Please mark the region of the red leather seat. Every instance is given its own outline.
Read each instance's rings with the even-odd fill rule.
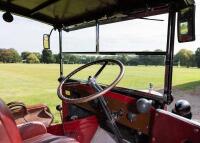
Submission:
[[[75,139],[67,137],[61,136],[57,136],[47,133],[45,134],[39,135],[32,138],[27,139],[22,142],[24,143],[78,143]]]
[[[74,139],[69,137],[63,136],[58,136],[47,133],[46,127],[41,123],[39,122],[31,122],[23,124],[16,126],[16,124],[9,110],[4,102],[0,99],[0,143],[44,143],[79,143]]]
[[[25,140],[36,136],[39,135],[47,133],[46,127],[40,122],[29,122],[25,123],[17,125],[17,127],[19,130],[22,140]]]

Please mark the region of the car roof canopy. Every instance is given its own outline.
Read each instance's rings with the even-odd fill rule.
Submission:
[[[177,9],[178,9],[193,3],[193,0],[0,0],[0,10],[7,11],[36,20],[43,22],[56,27],[77,27],[75,26],[82,27],[86,27],[95,25],[94,21],[97,20],[103,23],[109,23],[131,19],[154,15],[161,14],[168,12],[169,8],[169,4],[172,2],[174,3]]]

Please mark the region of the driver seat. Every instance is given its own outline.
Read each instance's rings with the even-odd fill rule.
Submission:
[[[58,136],[47,133],[46,127],[41,123],[39,122],[31,122],[17,126],[8,108],[4,102],[0,99],[0,142],[3,143],[79,143],[74,139],[69,137],[63,136]]]

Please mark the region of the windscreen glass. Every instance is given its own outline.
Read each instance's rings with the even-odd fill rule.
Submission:
[[[96,39],[95,35],[96,35],[95,27],[89,27],[91,28],[87,28],[74,31],[68,32],[63,32],[63,52],[95,52],[96,48]]]
[[[135,52],[152,51],[150,52],[157,51],[166,51],[167,29],[168,14],[163,14],[165,15],[154,16],[143,19],[135,19],[127,21],[113,23],[111,24],[99,25],[99,51],[102,52]],[[91,28],[86,28],[79,30],[67,32],[63,32],[63,52],[95,52],[96,48],[96,27],[89,27]]]
[[[75,55],[65,54],[64,57],[64,69],[66,76],[71,70],[76,68],[84,64],[101,59],[115,59],[121,61],[124,65],[125,69],[125,73],[122,79],[117,86],[123,87],[140,90],[149,90],[150,88],[157,91],[161,91],[163,89],[164,85],[164,70],[165,72],[164,62],[165,56],[161,55],[128,55],[124,54],[118,55],[112,56],[114,55]],[[96,81],[100,84],[107,85],[111,84],[118,75],[120,71],[118,66],[112,63],[109,63],[104,69],[98,77]],[[99,65],[94,65],[83,70],[79,72],[71,78],[74,79],[81,80],[86,82],[89,76],[94,76],[98,70],[102,67],[102,64],[97,64]]]
[[[109,51],[133,51],[137,52],[146,51],[155,51],[159,49],[160,50],[164,51],[166,50],[167,30],[167,18],[168,16],[169,15],[165,14],[163,15],[148,17],[148,19],[137,19],[121,22],[110,24],[100,26],[100,51],[104,52]]]

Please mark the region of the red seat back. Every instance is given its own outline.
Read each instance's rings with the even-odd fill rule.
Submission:
[[[15,121],[14,121],[12,116],[6,104],[0,99],[0,132],[1,136],[0,138],[0,142],[11,143],[21,143],[22,141],[21,137],[16,125]]]

